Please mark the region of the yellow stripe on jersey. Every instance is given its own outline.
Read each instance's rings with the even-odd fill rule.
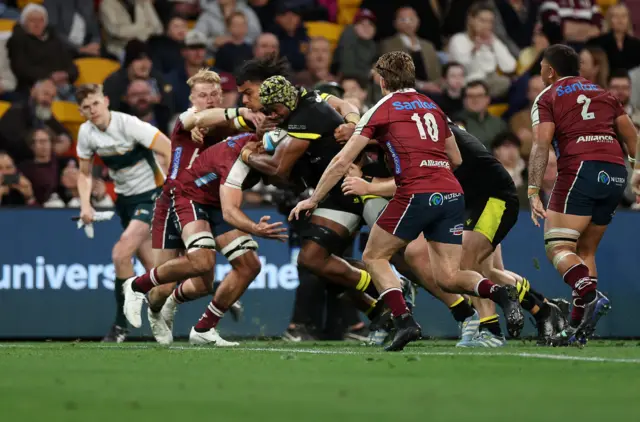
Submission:
[[[153,149],[153,147],[155,144],[158,138],[161,133],[161,131],[157,131],[152,140],[151,145],[150,143],[149,149]]]
[[[321,134],[313,133],[292,132],[288,132],[288,135],[295,138],[309,140],[313,140],[321,138]]]
[[[489,198],[485,207],[473,230],[486,236],[490,242],[492,242],[500,225],[502,217],[506,209],[506,205],[505,201],[495,198]]]

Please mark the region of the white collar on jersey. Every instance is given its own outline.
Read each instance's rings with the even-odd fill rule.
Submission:
[[[404,88],[406,89],[402,89],[395,91],[394,91],[389,94],[404,93],[416,92],[417,91],[413,88]]]

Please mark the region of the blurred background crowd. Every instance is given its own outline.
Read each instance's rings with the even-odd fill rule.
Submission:
[[[523,193],[521,204],[526,207],[526,164],[531,147],[530,105],[545,86],[540,77],[540,53],[551,43],[567,43],[581,52],[581,75],[611,91],[624,105],[632,120],[640,127],[640,40],[634,36],[634,26],[640,28],[640,0],[487,0],[42,0],[36,1],[0,0],[0,206],[78,207],[75,137],[82,119],[74,102],[74,87],[86,82],[102,83],[113,110],[130,113],[170,134],[175,117],[189,106],[187,79],[202,67],[209,67],[221,74],[225,108],[239,103],[233,72],[247,59],[275,54],[289,59],[295,83],[310,89],[319,88],[347,99],[364,112],[382,97],[370,68],[380,54],[401,49],[411,54],[416,65],[416,89],[432,97],[452,119],[482,140],[503,164]],[[96,207],[113,207],[113,187],[103,166],[96,165],[93,198]],[[261,186],[246,195],[248,204],[270,204],[278,194]],[[555,157],[551,157],[542,192],[549,192],[555,176]],[[622,206],[636,208],[636,200],[630,192]]]

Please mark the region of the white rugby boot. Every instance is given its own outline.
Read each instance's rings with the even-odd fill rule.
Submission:
[[[162,311],[154,312],[148,307],[148,320],[154,337],[159,344],[164,345],[170,345],[173,341],[173,337],[172,332],[167,325],[162,315]]]
[[[239,342],[232,342],[222,339],[216,329],[212,328],[207,331],[202,333],[195,331],[195,327],[192,327],[189,337],[189,343],[192,345],[204,345],[220,347],[230,347],[239,346]]]
[[[123,284],[123,290],[125,298],[123,308],[124,313],[129,323],[136,328],[140,328],[142,323],[141,320],[141,314],[142,306],[145,300],[145,296],[142,292],[137,292],[132,289],[132,283],[136,278],[135,276],[127,279]]]

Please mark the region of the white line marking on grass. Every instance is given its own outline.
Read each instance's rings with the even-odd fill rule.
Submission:
[[[230,347],[221,348],[201,346],[173,346],[165,347],[158,345],[128,345],[124,346],[84,343],[77,343],[77,348],[88,349],[112,349],[121,351],[132,350],[160,350],[165,349],[174,351],[229,350],[257,352],[287,353],[325,355],[388,355],[385,353],[381,353],[381,349],[369,348],[362,348],[362,350],[355,350],[337,349],[333,350],[302,348],[235,347]],[[405,355],[434,356],[474,356],[497,357],[515,357],[533,359],[610,363],[623,363],[640,364],[640,359],[632,358],[615,358],[591,356],[559,355],[539,353],[517,352],[492,352],[465,350],[435,352],[418,350],[410,348],[403,352],[389,354],[390,356]],[[0,349],[40,349],[41,345],[27,344],[0,344]],[[62,346],[67,346],[71,343],[42,343],[45,345],[58,344]]]

